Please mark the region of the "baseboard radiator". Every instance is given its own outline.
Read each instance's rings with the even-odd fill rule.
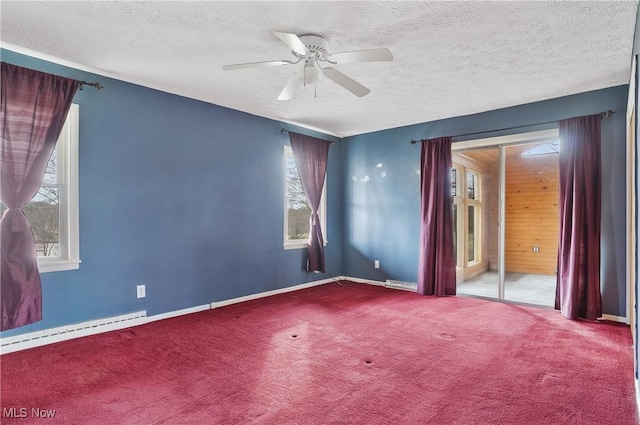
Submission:
[[[384,286],[390,288],[403,290],[410,291],[414,292],[417,291],[417,283],[413,282],[400,281],[396,280],[386,280]]]
[[[0,354],[4,354],[25,349],[76,338],[129,327],[145,323],[147,319],[146,311],[142,311],[101,319],[100,319],[32,332],[11,337],[2,338],[0,341]]]

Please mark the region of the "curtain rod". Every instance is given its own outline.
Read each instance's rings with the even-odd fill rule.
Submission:
[[[82,90],[84,85],[87,85],[95,89],[96,90],[100,90],[104,88],[104,87],[101,83],[97,82],[93,82],[81,81],[80,83],[79,90]]]
[[[90,86],[96,90],[100,90],[104,88],[104,87],[101,83],[97,82],[90,82],[82,80],[78,80],[72,79],[80,82],[78,89],[83,91],[83,86],[86,85]],[[31,71],[46,73],[42,71],[38,71],[28,68],[22,67],[18,65],[15,65],[7,63],[8,65],[12,66]],[[53,74],[49,74],[58,77],[65,78],[67,77],[64,77]],[[70,78],[66,78],[68,79],[71,80]],[[3,64],[5,63],[7,62],[3,62]]]
[[[557,123],[558,119],[553,121],[550,121],[531,124],[516,126],[497,129],[468,133],[451,136],[452,138],[459,137],[482,134],[486,133],[490,133],[509,130],[546,124]],[[615,112],[611,110],[607,110],[606,112],[601,112],[599,113],[602,118],[609,117],[615,113]],[[411,140],[410,143],[411,145],[421,142],[416,140]]]
[[[281,128],[281,129],[280,133],[282,134],[289,133],[289,130],[285,129],[286,128]],[[335,144],[335,142],[330,142],[331,145]]]

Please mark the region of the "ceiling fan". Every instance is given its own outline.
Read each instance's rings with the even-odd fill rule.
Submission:
[[[393,56],[389,49],[384,48],[343,52],[330,53],[327,40],[321,36],[311,35],[298,36],[290,33],[276,32],[273,33],[290,48],[295,60],[280,60],[224,65],[222,70],[234,70],[257,67],[264,67],[301,64],[297,69],[278,97],[278,100],[287,100],[292,99],[299,88],[316,82],[323,76],[344,88],[359,97],[365,96],[370,93],[369,89],[341,72],[329,66],[324,66],[328,64],[332,65],[346,63],[378,61],[393,61]]]

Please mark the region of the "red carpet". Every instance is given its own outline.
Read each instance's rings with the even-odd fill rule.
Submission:
[[[434,298],[362,284],[332,284],[117,331],[4,355],[1,359],[1,424],[267,424],[618,424],[638,424],[633,381],[632,343],[628,326],[575,322],[561,318],[557,312],[460,297]],[[33,409],[55,410],[54,418],[35,418]]]

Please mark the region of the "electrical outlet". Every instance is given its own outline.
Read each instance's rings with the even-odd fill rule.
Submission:
[[[379,260],[374,260],[374,268],[379,269],[380,267],[380,265]]]
[[[141,285],[137,285],[136,290],[137,288],[137,298],[143,298],[146,296],[146,292],[145,285],[143,284]]]

